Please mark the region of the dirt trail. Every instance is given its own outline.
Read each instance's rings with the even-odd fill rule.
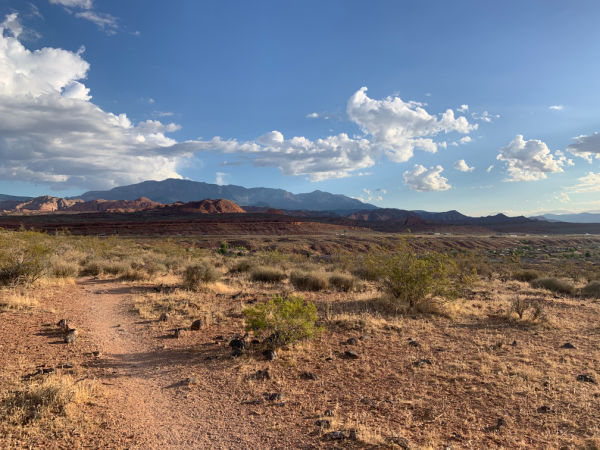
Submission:
[[[115,282],[90,280],[81,282],[78,287],[82,294],[77,301],[72,303],[73,311],[64,312],[77,320],[83,332],[97,345],[102,354],[88,366],[103,385],[112,426],[130,439],[134,447],[143,448],[255,448],[260,439],[256,434],[256,425],[240,411],[239,405],[223,386],[223,380],[215,380],[215,373],[210,373],[198,354],[188,351],[169,349],[166,344],[167,340],[155,335],[145,322],[132,313],[128,287]],[[192,386],[185,382],[190,375],[196,380]]]

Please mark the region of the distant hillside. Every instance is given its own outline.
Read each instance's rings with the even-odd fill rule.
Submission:
[[[162,181],[147,181],[137,184],[127,186],[117,187],[107,191],[88,191],[79,197],[86,201],[99,199],[114,200],[132,200],[142,197],[148,198],[156,202],[167,203],[197,201],[208,198],[218,198],[230,200],[242,206],[256,206],[294,210],[329,211],[348,210],[352,211],[370,209],[376,209],[374,205],[364,203],[358,200],[343,195],[333,194],[317,190],[310,193],[294,194],[282,189],[262,188],[246,188],[234,185],[221,185],[177,179],[169,179]]]
[[[453,225],[485,226],[492,225],[517,224],[532,222],[534,221],[523,216],[513,217],[509,217],[503,214],[498,214],[493,216],[479,217],[472,217],[466,216],[454,210],[446,212],[408,211],[397,209],[379,209],[375,210],[358,211],[348,216],[349,219],[370,222],[399,221],[403,221],[407,224],[413,223],[424,222],[432,224]]]
[[[0,194],[0,202],[11,201],[24,202],[32,199],[32,197],[18,196]]]
[[[550,221],[554,221],[574,223],[596,223],[600,224],[600,213],[595,213],[583,212],[585,213],[569,214],[545,214],[540,217],[543,217]]]
[[[166,211],[184,212],[191,213],[222,214],[243,213],[247,212],[234,202],[224,199],[212,200],[206,199],[198,202],[178,203],[170,205],[164,207]]]

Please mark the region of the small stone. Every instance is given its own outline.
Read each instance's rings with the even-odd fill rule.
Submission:
[[[164,322],[166,322],[167,321],[169,317],[168,313],[164,312],[160,315],[159,320],[159,321]]]
[[[348,350],[344,352],[344,358],[349,359],[359,359],[360,357],[356,352],[349,350]]]
[[[334,412],[332,410],[328,409],[324,411],[323,415],[327,417],[332,417],[334,416]]]
[[[581,374],[577,376],[576,380],[578,381],[585,382],[589,383],[596,384],[596,382],[594,378],[591,375],[587,374]]]
[[[358,340],[354,337],[352,337],[345,341],[346,346],[347,345],[356,345],[358,344]]]
[[[314,373],[312,372],[306,371],[301,373],[300,377],[305,380],[318,380],[318,376]]]
[[[331,424],[329,420],[325,419],[320,419],[315,422],[316,423],[314,424],[323,429],[327,429],[331,428]]]
[[[67,329],[69,330],[65,333],[64,340],[65,343],[70,344],[75,342],[77,337],[77,333],[75,329]]]
[[[243,354],[243,350],[239,348],[233,348],[232,351],[232,357],[238,357],[242,355]]]
[[[417,341],[411,340],[408,342],[408,346],[409,345],[413,347],[419,347],[419,343]]]
[[[568,342],[564,344],[559,348],[566,349],[576,349],[576,348],[572,343]]]
[[[425,365],[430,365],[432,364],[431,360],[427,359],[428,358],[424,358],[417,361],[413,362],[413,367],[421,367]]]
[[[57,326],[64,332],[67,332],[69,328],[67,319],[63,319],[65,318],[58,320]]]
[[[282,394],[278,392],[274,393],[266,393],[265,396],[266,399],[273,402],[277,401],[281,401],[282,397]]]
[[[96,350],[92,352],[92,355],[95,357],[99,357],[101,354],[102,353],[98,350]]]
[[[185,380],[185,384],[188,385],[197,385],[199,382],[198,378],[194,377],[189,377]]]
[[[196,331],[200,330],[202,325],[202,321],[200,319],[196,319],[198,320],[193,321],[190,328],[192,331]]]
[[[262,352],[263,356],[268,360],[271,361],[276,359],[277,357],[277,352],[274,350],[266,350]]]
[[[549,407],[550,406],[545,405],[541,406],[537,409],[538,414],[539,413],[550,413],[554,411]]]
[[[326,433],[324,436],[325,439],[330,440],[343,440],[348,438],[348,435],[343,431],[331,431],[333,432]]]
[[[236,348],[241,350],[245,349],[247,345],[245,340],[242,338],[243,339],[238,338],[234,338],[229,342],[229,346],[233,348]]]
[[[259,370],[254,374],[250,377],[258,380],[262,381],[265,380],[270,380],[271,378],[270,372],[268,367],[262,370]]]

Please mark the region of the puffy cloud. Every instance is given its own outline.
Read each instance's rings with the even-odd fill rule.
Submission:
[[[550,108],[548,109],[552,110],[559,111],[563,110],[563,105],[552,105],[548,107]]]
[[[75,7],[85,9],[91,9],[93,6],[93,1],[91,0],[49,0],[51,4],[55,4],[64,6],[69,7]]]
[[[539,140],[524,140],[522,135],[517,135],[507,146],[502,148],[497,156],[497,159],[506,163],[506,167],[509,174],[507,181],[532,181],[546,178],[547,173],[563,172],[563,165],[572,163],[562,153],[557,151],[553,156],[545,143]]]
[[[600,134],[596,132],[591,135],[581,135],[574,138],[574,142],[566,147],[572,154],[583,158],[592,163],[593,158],[600,159]]]
[[[433,141],[434,137],[441,133],[459,132],[465,135],[478,127],[470,124],[465,117],[455,117],[453,110],[448,109],[439,119],[425,110],[422,103],[411,101],[406,102],[398,97],[388,97],[382,100],[375,100],[367,97],[367,87],[363,87],[352,95],[347,104],[347,113],[350,119],[360,127],[364,133],[370,135],[375,146],[383,150],[389,159],[395,162],[404,162],[409,160],[413,155],[416,148],[430,152],[436,152],[438,145]]]
[[[475,112],[471,114],[472,118],[475,120],[481,121],[483,122],[490,123],[495,119],[500,118],[500,114],[491,114],[487,111],[483,111],[482,113],[477,113]]]
[[[585,176],[578,178],[579,183],[567,189],[571,192],[576,193],[596,192],[600,192],[600,173],[590,172]]]
[[[314,119],[319,117],[319,114],[316,112],[312,112],[314,113],[310,113],[305,116],[305,117],[310,119]]]
[[[468,112],[469,108],[469,105],[465,104],[462,104],[461,106],[457,108],[457,111],[461,113],[465,113]]]
[[[432,191],[444,191],[450,189],[451,187],[448,183],[446,178],[440,175],[444,169],[439,165],[428,169],[421,165],[416,164],[412,171],[405,171],[403,175],[404,181],[405,183],[410,189],[421,192]]]
[[[164,134],[177,130],[177,125],[150,121],[133,124],[125,114],[118,115],[104,111],[90,101],[89,90],[83,83],[90,65],[83,59],[82,51],[75,53],[60,49],[44,48],[33,52],[24,47],[18,39],[5,33],[9,22],[14,29],[16,17],[8,17],[0,26],[0,178],[7,180],[14,179],[51,184],[55,187],[76,186],[89,188],[106,187],[149,179],[162,179],[168,177],[179,177],[175,168],[184,155],[171,155],[164,149],[176,143]]]
[[[457,170],[463,172],[470,172],[474,171],[475,167],[469,167],[467,163],[466,163],[464,159],[454,162],[453,167]]]

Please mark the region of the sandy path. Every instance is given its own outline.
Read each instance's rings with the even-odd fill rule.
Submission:
[[[73,315],[78,318],[81,327],[97,345],[102,355],[89,366],[105,388],[109,416],[115,421],[108,426],[115,427],[125,436],[129,436],[134,447],[143,448],[255,448],[260,439],[256,429],[239,410],[239,403],[235,402],[204,367],[198,354],[166,349],[165,340],[152,335],[147,325],[131,312],[129,288],[116,282],[104,281],[82,281],[78,287],[82,291],[78,301],[73,303]],[[191,375],[196,379],[196,383],[188,386],[184,381]]]

